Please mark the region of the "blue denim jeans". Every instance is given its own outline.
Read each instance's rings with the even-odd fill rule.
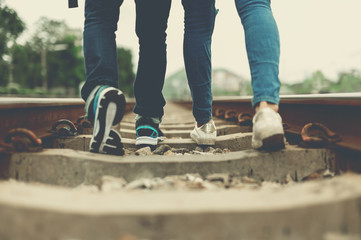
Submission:
[[[165,103],[162,93],[166,68],[166,31],[171,2],[171,0],[135,0],[136,6],[136,32],[139,39],[139,57],[138,68],[134,85],[134,93],[136,100],[136,104],[134,108],[134,112],[143,116],[150,117],[162,117]],[[117,56],[115,37],[115,32],[117,29],[117,23],[119,19],[119,9],[124,0],[86,0],[85,7],[84,42],[84,53],[86,72],[86,81],[81,91],[82,97],[85,101],[94,87],[98,85],[107,85],[119,88],[118,79]]]
[[[278,104],[280,83],[278,78],[279,70],[280,43],[278,29],[271,10],[270,4],[270,0],[235,0],[236,8],[241,19],[245,34],[246,47],[251,73],[253,92],[252,106],[254,106],[263,101]],[[215,8],[215,0],[182,0],[185,14],[184,55],[184,59],[188,81],[192,96],[193,102],[193,114],[197,122],[201,124],[207,122],[212,118],[211,65],[211,40],[213,32],[215,19],[217,12]]]
[[[255,106],[260,102],[265,101],[279,105],[279,96],[280,82],[278,77],[279,71],[280,44],[278,28],[272,13],[270,5],[270,0],[235,0],[236,8],[241,19],[245,34],[246,47],[251,74],[253,93],[252,105]]]
[[[86,81],[81,90],[81,95],[84,100],[86,100],[93,89],[98,85],[110,85],[108,86],[118,87],[117,49],[116,51],[115,32],[117,29],[117,24],[119,17],[119,9],[124,0],[106,0],[102,1],[96,0],[86,0],[85,5],[85,19],[83,37],[84,45],[83,47],[86,73]]]
[[[185,21],[183,49],[185,68],[193,102],[193,114],[197,122],[201,124],[209,122],[212,117],[212,101],[211,80],[212,76],[211,57],[211,40],[214,28],[217,11],[215,7],[215,0],[182,0],[185,16],[184,23]]]
[[[136,32],[139,39],[139,59],[134,91],[136,102],[134,112],[142,116],[162,118],[165,102],[162,93],[166,68],[166,32],[171,0],[135,0],[137,17],[136,22]],[[242,22],[245,33],[247,51],[251,73],[254,96],[252,102],[254,106],[261,101],[267,101],[278,105],[280,83],[278,77],[278,70],[280,50],[279,36],[277,26],[272,14],[269,0],[235,0],[237,10]],[[181,0],[185,11],[184,54],[184,61],[189,85],[193,100],[193,113],[197,123],[206,123],[212,118],[211,65],[211,41],[217,12],[215,8],[215,0]],[[86,68],[86,82],[82,89],[82,96],[85,100],[93,88],[97,85],[103,84],[118,87],[115,35],[119,14],[119,8],[124,0],[86,0],[85,10],[84,45],[84,52]]]

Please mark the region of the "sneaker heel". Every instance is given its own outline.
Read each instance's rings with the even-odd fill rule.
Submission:
[[[267,138],[263,139],[263,144],[261,148],[262,150],[275,151],[282,149],[285,147],[284,138],[284,134],[278,134],[271,136]]]

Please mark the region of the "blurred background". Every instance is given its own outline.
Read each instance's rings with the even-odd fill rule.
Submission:
[[[0,96],[55,97],[78,97],[80,87],[85,79],[82,49],[82,35],[84,20],[84,0],[79,0],[79,8],[68,9],[66,0],[51,1],[45,0],[0,0]],[[361,21],[361,0],[305,0],[301,1],[289,0],[273,0],[272,5],[273,12],[279,28],[281,43],[280,80],[282,84],[281,94],[327,93],[344,92],[361,92],[361,32],[359,28]],[[246,54],[243,29],[234,5],[234,0],[220,0],[215,3],[219,10],[212,42],[213,86],[214,97],[227,95],[238,96],[252,95],[249,66]],[[182,47],[183,23],[184,12],[180,0],[175,0],[172,4],[167,33],[168,61],[164,94],[167,99],[190,99],[189,91],[183,63]],[[133,0],[125,0],[121,9],[117,35],[119,74],[119,85],[131,98],[138,58],[138,41],[134,31],[135,27],[135,5]]]

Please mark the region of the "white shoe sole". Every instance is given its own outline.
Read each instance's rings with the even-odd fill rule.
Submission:
[[[156,146],[158,143],[159,142],[157,138],[147,137],[148,136],[144,136],[136,138],[135,144],[136,146],[143,145],[149,145]]]
[[[102,91],[99,96],[98,101],[98,108],[95,116],[93,130],[93,136],[90,142],[90,152],[99,153],[107,153],[112,154],[111,152],[103,151],[105,146],[106,142],[112,142],[113,138],[110,134],[112,127],[119,123],[124,115],[125,105],[125,98],[121,91],[114,88],[110,88]],[[106,149],[111,149],[109,145]],[[113,148],[116,149],[117,145]]]
[[[197,138],[197,136],[195,136],[195,135],[191,133],[191,139],[197,143],[199,145],[209,145],[211,146],[215,145],[216,139],[214,138]]]

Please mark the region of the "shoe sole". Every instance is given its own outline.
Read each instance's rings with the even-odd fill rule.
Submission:
[[[258,147],[259,150],[276,151],[285,148],[284,138],[284,134],[276,134],[262,140],[262,145],[259,149]]]
[[[191,135],[191,139],[197,143],[199,145],[204,145],[211,146],[215,145],[216,140],[215,139],[211,139],[197,138],[193,135]]]
[[[136,138],[136,140],[135,145],[138,146],[142,145],[149,146],[156,146],[158,143],[159,142],[157,138],[147,137],[148,136],[144,136]]]
[[[114,133],[110,134],[112,126],[116,125],[122,120],[125,110],[125,97],[121,91],[113,88],[105,90],[100,94],[98,102],[98,109],[95,117],[94,124],[93,136],[90,143],[90,152],[99,153],[107,153],[112,152],[109,143],[113,142],[115,138],[120,138],[120,136],[115,136]]]

